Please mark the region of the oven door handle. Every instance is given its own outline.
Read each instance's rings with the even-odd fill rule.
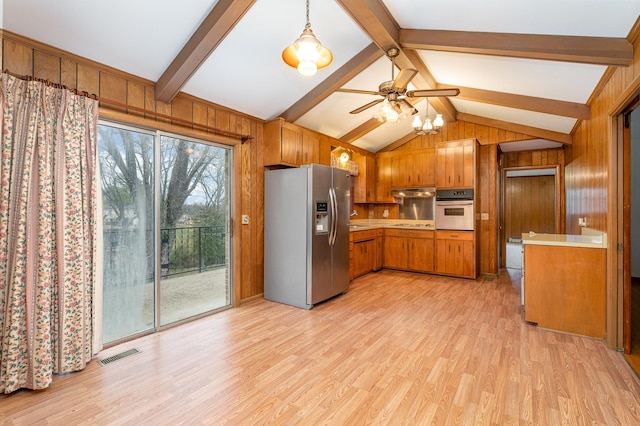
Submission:
[[[452,201],[436,201],[436,205],[439,206],[462,206],[473,205],[473,200],[458,200],[454,201],[450,200]]]

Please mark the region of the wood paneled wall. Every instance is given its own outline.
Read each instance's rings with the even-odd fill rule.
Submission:
[[[573,135],[573,144],[566,149],[565,156],[566,165],[565,172],[567,233],[580,233],[577,217],[586,217],[588,227],[608,233],[609,247],[607,257],[607,343],[611,347],[622,347],[622,312],[618,308],[622,299],[621,291],[618,284],[620,279],[617,249],[619,225],[616,212],[618,203],[618,196],[616,191],[618,170],[617,161],[617,116],[633,97],[640,93],[640,28],[637,22],[627,39],[634,45],[634,59],[632,64],[626,67],[610,68],[606,74],[609,78],[601,84],[600,89],[588,102],[591,108],[591,118],[580,123]]]
[[[511,238],[520,239],[522,233],[532,231],[539,233],[556,233],[556,224],[555,205],[556,193],[555,176],[544,175],[546,176],[522,176],[505,178],[505,213],[505,239]]]
[[[133,111],[101,103],[99,116],[132,124],[150,127],[233,146],[235,161],[233,173],[235,196],[233,206],[235,263],[234,267],[235,285],[235,305],[263,294],[263,179],[262,154],[264,121],[181,93],[170,103],[156,102],[154,94],[154,83],[35,41],[4,31],[2,35],[2,69],[16,74],[40,78],[123,104],[163,114],[193,124],[187,125]],[[218,135],[197,125],[202,125],[222,131],[252,136],[250,140],[242,144],[238,138]],[[247,225],[240,225],[240,214],[248,214],[251,222]]]

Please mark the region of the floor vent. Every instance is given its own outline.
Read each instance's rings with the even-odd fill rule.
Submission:
[[[106,365],[131,355],[134,355],[141,352],[138,348],[134,348],[123,352],[106,358],[98,361],[98,364],[102,366],[106,366]]]
[[[493,281],[494,278],[492,277],[484,277],[484,281],[489,281],[489,282]]]

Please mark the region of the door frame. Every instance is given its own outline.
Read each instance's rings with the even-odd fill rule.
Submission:
[[[499,269],[505,269],[506,267],[506,201],[506,193],[507,173],[511,171],[521,171],[547,169],[555,169],[554,179],[555,185],[555,204],[554,208],[555,224],[555,233],[564,233],[564,224],[563,215],[561,207],[564,196],[563,188],[560,176],[561,171],[559,163],[555,165],[535,166],[511,167],[501,168],[500,179],[500,222],[499,226],[500,232],[499,263]]]
[[[625,351],[625,337],[630,338],[630,321],[625,325],[625,317],[630,318],[630,250],[628,243],[630,237],[629,228],[624,225],[630,220],[625,220],[625,191],[629,189],[629,181],[625,184],[625,176],[629,170],[629,166],[625,167],[625,160],[630,161],[628,152],[625,156],[625,124],[624,113],[633,109],[634,102],[640,95],[640,74],[628,86],[613,103],[608,112],[610,149],[609,162],[609,169],[612,173],[609,180],[608,199],[607,233],[608,237],[607,272],[607,320],[606,339],[608,348]],[[631,179],[629,174],[626,179]]]

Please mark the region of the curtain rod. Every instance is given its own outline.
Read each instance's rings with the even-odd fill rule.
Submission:
[[[203,130],[215,134],[240,139],[242,144],[249,140],[253,139],[253,136],[226,131],[202,124],[195,123],[190,121],[138,107],[112,100],[100,97],[94,94],[90,94],[85,91],[79,91],[76,89],[72,89],[62,84],[31,76],[19,75],[4,69],[4,73],[25,81],[35,81],[40,82],[52,87],[68,90],[77,95],[91,98],[97,100],[100,104],[113,106],[153,116],[162,119],[167,120],[172,123],[177,123],[187,127]]]

